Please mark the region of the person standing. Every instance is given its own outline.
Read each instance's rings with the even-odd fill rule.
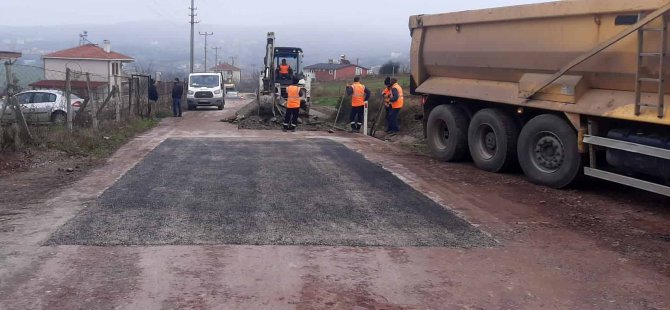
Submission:
[[[291,85],[287,87],[287,98],[285,118],[283,125],[283,131],[292,130],[290,131],[295,132],[297,127],[297,121],[299,116],[299,112],[301,104],[301,99],[303,91],[299,85],[298,86],[299,81],[293,77]]]
[[[392,86],[390,77],[386,77],[384,84],[386,87],[382,92],[384,107],[386,113],[386,117],[385,117],[387,125],[387,128],[386,133],[390,133],[388,129],[390,125],[391,121],[390,122],[391,110],[391,105],[390,100],[392,96]]]
[[[351,132],[359,132],[362,126],[364,115],[364,109],[368,102],[371,93],[369,89],[364,85],[360,83],[360,77],[355,77],[353,85],[347,85],[347,95],[352,97],[350,118]]]
[[[183,86],[180,82],[179,78],[175,78],[174,80],[174,84],[172,90],[172,95],[173,103],[172,107],[173,113],[173,117],[182,117],[181,101],[183,94]]]
[[[148,116],[149,118],[153,118],[152,111],[152,107],[156,106],[159,96],[155,83],[155,81],[153,78],[149,78],[149,82],[148,97],[149,101],[148,106]]]
[[[404,105],[404,97],[402,87],[398,83],[397,79],[394,78],[390,80],[391,87],[390,108],[388,130],[388,134],[396,134],[399,130],[398,120],[398,116],[400,112]]]

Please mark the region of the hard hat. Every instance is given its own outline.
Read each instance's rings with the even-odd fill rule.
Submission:
[[[298,85],[304,86],[306,83],[305,79],[300,79],[298,83]]]

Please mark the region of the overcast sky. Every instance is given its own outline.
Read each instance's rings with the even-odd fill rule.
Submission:
[[[406,25],[410,15],[422,13],[435,13],[530,3],[549,2],[540,0],[472,0],[466,1],[444,0],[412,0],[408,1],[372,0],[349,0],[329,1],[327,5],[320,1],[287,2],[264,0],[239,0],[235,1],[215,0],[196,0],[198,19],[207,24],[238,25],[244,26],[249,25],[305,24],[307,28],[316,23],[347,26],[353,28],[371,26],[377,27]],[[122,22],[151,21],[179,24],[187,23],[190,0],[115,0],[111,1],[89,0],[0,0],[0,12],[4,12],[0,18],[0,25],[13,26],[44,26],[70,24],[75,25],[110,24]],[[281,3],[294,3],[290,5],[278,5]]]

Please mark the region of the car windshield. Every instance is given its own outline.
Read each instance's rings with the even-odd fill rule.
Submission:
[[[219,76],[217,75],[197,75],[195,76],[191,76],[190,79],[190,86],[193,87],[215,87],[219,85]]]

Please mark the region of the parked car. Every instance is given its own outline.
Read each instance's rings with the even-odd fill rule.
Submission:
[[[187,94],[187,102],[188,110],[195,110],[201,106],[216,106],[219,110],[223,110],[225,105],[225,89],[222,82],[223,80],[221,73],[191,73],[189,76],[189,80]]]
[[[32,90],[21,92],[15,96],[28,123],[41,123],[64,124],[67,120],[67,106],[63,92],[58,90]],[[73,112],[76,113],[79,109],[84,100],[71,93],[70,98]],[[14,109],[10,106],[5,109],[5,113],[1,119],[4,122],[12,122],[15,118]],[[7,98],[0,102],[0,109],[3,109]]]

